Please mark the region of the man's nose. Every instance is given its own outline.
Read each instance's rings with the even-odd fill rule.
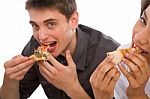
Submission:
[[[48,37],[48,32],[43,29],[40,29],[39,32],[39,36],[38,34],[40,42],[43,43],[47,41]]]

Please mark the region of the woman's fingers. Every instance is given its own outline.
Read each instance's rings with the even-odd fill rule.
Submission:
[[[93,79],[97,79],[97,77],[100,70],[100,68],[103,68],[105,65],[112,61],[113,58],[113,56],[109,56],[104,59],[95,70],[92,74],[90,78],[90,82],[92,82]],[[99,76],[101,76],[99,75]],[[107,70],[106,70],[107,71]],[[104,73],[103,73],[104,74]],[[101,78],[101,77],[100,78]]]
[[[96,78],[99,82],[102,82],[106,77],[106,76],[111,69],[114,68],[114,64],[112,63],[108,63],[108,64],[104,66],[100,69]],[[111,75],[112,74],[108,75],[111,76]]]
[[[131,73],[127,71],[125,67],[123,65],[119,64],[118,65],[119,69],[120,69],[129,82],[131,85],[137,84],[136,83],[136,81],[132,75],[132,71]]]
[[[108,86],[110,89],[111,90],[113,90],[114,89],[117,82],[120,76],[120,72],[117,70],[111,80]]]

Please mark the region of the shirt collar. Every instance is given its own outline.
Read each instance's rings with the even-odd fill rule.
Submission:
[[[83,31],[81,31],[78,27],[76,32],[77,34],[77,42],[75,52],[73,56],[74,61],[76,65],[77,69],[82,70],[86,69],[85,68],[86,63],[87,49],[88,42],[85,36]]]

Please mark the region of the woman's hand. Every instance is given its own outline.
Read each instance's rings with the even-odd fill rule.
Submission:
[[[149,78],[148,71],[148,63],[146,59],[140,54],[131,52],[127,53],[125,56],[127,57],[123,59],[123,62],[128,65],[129,69],[130,70],[126,70],[120,63],[119,67],[122,72],[127,79],[129,83],[129,86],[127,88],[126,93],[129,99],[147,99],[147,94],[146,96],[145,90],[144,90]]]
[[[90,82],[94,93],[95,99],[112,99],[114,95],[114,89],[117,81],[118,81],[120,74],[120,72],[118,70],[115,66],[115,64],[111,62],[113,58],[113,56],[108,56],[97,68],[93,73],[90,78]]]

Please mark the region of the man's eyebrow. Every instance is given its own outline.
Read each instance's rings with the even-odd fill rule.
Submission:
[[[57,19],[50,18],[50,19],[45,20],[44,23],[57,21]]]
[[[30,24],[37,24],[33,21],[29,21]]]
[[[52,21],[53,22],[58,20],[56,19],[51,18],[46,20],[45,19],[44,23],[51,22]],[[29,21],[30,24],[35,24],[37,23],[33,21]]]

